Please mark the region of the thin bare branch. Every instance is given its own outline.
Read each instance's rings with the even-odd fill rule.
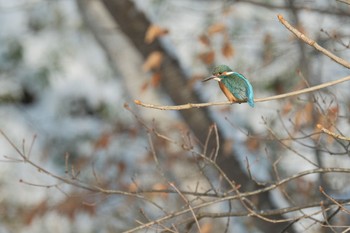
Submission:
[[[147,201],[153,204],[155,204],[141,195],[135,192],[135,193],[128,192],[117,190],[111,190],[100,187],[99,186],[86,184],[76,179],[71,179],[60,176],[53,173],[48,170],[47,170],[31,160],[29,160],[7,135],[1,130],[0,129],[0,133],[6,140],[17,153],[21,158],[23,163],[24,162],[30,164],[30,165],[38,170],[38,171],[51,177],[66,184],[67,184],[89,191],[94,192],[98,192],[106,194],[116,194],[134,197],[142,199]]]
[[[279,15],[277,16],[280,22],[290,31],[294,34],[300,39],[309,45],[313,47],[317,50],[324,54],[336,62],[340,64],[345,67],[350,69],[350,63],[347,61],[337,56],[321,46],[315,41],[309,38],[294,27],[287,21],[285,20],[281,14],[277,14]]]
[[[350,6],[350,0],[335,0],[346,4],[349,4]]]
[[[272,190],[290,181],[301,177],[306,175],[319,173],[342,172],[346,173],[350,173],[350,169],[344,168],[319,168],[315,169],[306,171],[298,173],[287,178],[281,180],[273,184],[261,189],[256,190],[249,192],[241,193],[238,195],[234,195],[225,197],[202,203],[192,207],[193,210],[199,209],[205,207],[225,201],[231,200],[235,200],[246,197],[255,195]],[[125,233],[129,233],[138,231],[159,223],[181,215],[188,213],[190,211],[188,208],[183,210],[161,217],[153,221],[144,224],[144,225],[136,227],[125,232]],[[286,208],[285,209],[273,210],[277,214],[282,214],[292,212]],[[280,222],[287,222],[295,220],[295,218],[288,219],[274,220],[275,223]],[[259,216],[262,216],[267,211],[260,211]],[[300,207],[290,207],[292,208],[296,208],[294,211],[300,210]],[[345,200],[344,202],[338,201],[340,203],[346,203],[350,200]],[[313,207],[318,205],[313,205]],[[318,204],[319,207],[319,201]]]
[[[350,211],[343,207],[345,206],[341,205],[344,203],[340,203],[324,191],[324,189],[320,186],[319,188],[320,192],[324,195],[331,201],[336,204],[339,208],[342,208],[340,209],[350,215]]]
[[[229,105],[246,102],[247,101],[235,102],[233,103],[229,101],[219,102],[197,103],[191,103],[180,105],[170,106],[166,106],[144,103],[139,100],[134,100],[134,103],[143,107],[156,109],[161,110],[182,110],[194,108],[199,108],[211,106]],[[344,82],[349,81],[350,79],[350,75],[345,77],[338,80],[328,82],[308,88],[302,89],[303,90],[294,91],[283,94],[268,97],[262,98],[254,99],[254,102],[263,102],[280,99],[298,95],[308,93],[322,89],[328,87]]]
[[[308,12],[316,12],[321,14],[325,14],[343,16],[349,16],[349,12],[337,9],[327,8],[314,8],[314,7],[299,5],[301,6],[294,6],[294,7],[297,11],[304,10]],[[237,2],[246,3],[265,8],[270,9],[289,10],[288,6],[273,4],[272,0],[271,3],[267,1],[245,0],[236,0]],[[349,4],[350,0],[336,0],[342,2]]]
[[[335,138],[336,139],[344,140],[346,141],[350,141],[350,137],[346,137],[335,133],[325,128],[320,124],[317,124],[317,128],[321,130],[324,133],[330,135],[330,136]]]
[[[199,224],[198,220],[194,211],[193,210],[189,201],[181,192],[173,183],[169,182],[169,184],[173,189],[174,187],[174,189],[184,201],[188,207],[188,208],[190,211],[192,215],[198,229],[199,233],[203,232],[202,231]]]

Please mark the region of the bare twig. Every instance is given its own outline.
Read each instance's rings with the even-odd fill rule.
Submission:
[[[345,67],[350,69],[350,63],[347,61],[335,55],[326,49],[321,46],[315,41],[309,38],[294,27],[287,21],[285,20],[281,14],[277,14],[279,15],[277,16],[280,22],[290,31],[294,34],[300,39],[309,45],[313,47],[317,50],[324,54],[336,62],[340,64]]]
[[[295,6],[295,9],[299,11],[302,10],[304,10],[310,12],[316,12],[322,14],[326,14],[344,16],[349,16],[349,13],[345,11],[327,8],[321,9],[323,8],[315,8],[308,6],[304,6],[300,5],[302,6]],[[290,9],[286,6],[274,4],[272,4],[273,1],[270,3],[266,1],[248,0],[235,0],[238,2],[251,4],[269,9],[277,9],[284,10],[288,10]],[[349,4],[350,0],[336,0],[342,2]]]
[[[192,208],[190,202],[188,200],[174,184],[169,182],[169,184],[172,188],[176,189],[175,190],[184,201],[188,207],[188,208],[190,211],[192,215],[198,229],[199,233],[201,233],[202,232],[197,218],[195,213]]]
[[[280,140],[279,141],[277,136],[271,128],[267,126],[267,123],[264,119],[265,126],[266,124],[267,129],[274,138],[284,147],[293,152],[297,155],[303,159],[316,167],[319,167],[319,165],[312,161],[302,154],[290,146],[286,143]]]
[[[144,103],[142,101],[138,100],[134,100],[134,103],[141,106],[148,108],[151,108],[161,110],[182,110],[194,108],[199,108],[211,106],[228,105],[239,103],[243,103],[246,101],[237,102],[233,103],[229,101],[219,102],[197,103],[190,103],[181,105],[169,106],[156,105],[152,104]],[[283,94],[268,97],[262,98],[254,99],[254,102],[263,102],[280,99],[298,95],[307,93],[322,89],[331,86],[344,82],[349,81],[350,79],[350,75],[345,77],[338,80],[327,82],[319,85],[304,89]]]
[[[216,148],[215,153],[212,159],[212,161],[216,162],[217,158],[219,154],[220,145],[219,136],[218,129],[216,124],[214,124],[215,139],[217,147],[216,145]]]
[[[350,6],[350,0],[335,0],[346,4],[349,4]]]
[[[37,137],[37,135],[34,135],[31,143],[30,146],[27,157],[29,160],[34,144]]]
[[[230,200],[236,200],[242,198],[256,195],[260,193],[266,192],[274,189],[290,181],[301,177],[306,175],[319,173],[342,172],[346,173],[350,173],[350,169],[342,168],[320,168],[306,171],[298,173],[287,178],[281,180],[264,188],[256,190],[249,192],[241,193],[238,195],[234,195],[225,197],[202,203],[192,207],[193,210],[199,209],[205,207],[222,202]],[[125,233],[129,233],[138,231],[159,223],[181,215],[188,213],[190,211],[188,208],[183,210],[161,217],[153,221],[144,224],[144,225],[136,227],[125,232]],[[290,207],[290,208],[286,208],[277,210],[272,210],[274,211],[274,215],[286,213],[296,211],[298,211],[302,208],[299,207]],[[295,220],[295,218],[288,219],[274,220],[269,220],[275,223],[282,222],[287,222]],[[311,207],[319,206],[319,201],[317,204],[311,205],[307,205]],[[261,217],[267,211],[261,211],[259,214]],[[343,201],[337,201],[340,203],[346,203],[350,200],[345,200]],[[241,216],[243,215],[236,215],[232,214],[231,216]],[[242,216],[247,216],[247,212],[246,214]],[[294,210],[291,211],[291,208]]]
[[[321,205],[320,205],[323,211],[322,212],[322,213],[324,220],[321,224],[324,225],[328,226],[328,227],[333,233],[337,233],[333,228],[331,224],[330,225],[330,220],[339,212],[340,208],[339,206],[336,211],[335,211],[329,216],[327,216],[327,211],[323,204],[323,202],[321,202]],[[315,221],[314,225],[316,223]]]
[[[350,215],[350,211],[345,208],[344,207],[343,205],[336,200],[326,193],[322,187],[320,186],[319,188],[320,192],[324,195],[331,201],[336,204],[339,208],[342,208],[340,209]]]
[[[66,184],[92,192],[99,193],[107,194],[108,195],[113,194],[126,196],[138,198],[150,203],[157,207],[157,208],[162,209],[159,205],[154,202],[153,201],[146,198],[139,193],[135,192],[126,192],[126,191],[106,189],[100,186],[87,184],[79,180],[71,178],[67,178],[57,175],[42,167],[28,158],[14,143],[1,129],[0,133],[17,153],[21,158],[22,160],[20,161],[27,163],[36,169],[40,172],[49,176],[65,184]]]
[[[346,137],[335,133],[325,128],[320,124],[317,124],[317,128],[321,130],[322,132],[331,136],[335,138],[336,139],[344,140],[346,141],[350,141],[350,137]]]

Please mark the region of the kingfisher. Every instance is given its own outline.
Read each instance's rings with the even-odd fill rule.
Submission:
[[[237,72],[232,71],[228,66],[224,65],[220,65],[215,67],[213,71],[211,76],[203,80],[203,83],[212,79],[217,80],[220,88],[225,95],[229,101],[233,102],[242,101],[247,101],[250,106],[254,108],[254,94],[252,86],[248,80],[241,74]]]

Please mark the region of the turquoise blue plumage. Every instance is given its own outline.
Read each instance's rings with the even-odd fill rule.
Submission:
[[[254,93],[253,88],[249,81],[241,74],[237,72],[232,71],[228,66],[224,65],[219,65],[213,69],[212,76],[202,81],[207,81],[213,79],[218,81],[221,89],[228,99],[228,100],[232,102],[243,101],[247,101],[250,106],[254,108]]]

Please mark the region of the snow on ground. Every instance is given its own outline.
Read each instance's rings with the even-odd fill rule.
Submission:
[[[0,64],[0,95],[20,98],[23,85],[35,93],[37,101],[31,105],[4,103],[0,106],[0,127],[20,148],[24,138],[27,149],[34,135],[38,135],[31,157],[53,172],[62,174],[62,168],[53,161],[62,160],[64,152],[73,145],[77,151],[88,156],[94,148],[88,140],[97,139],[103,132],[112,132],[116,124],[128,125],[132,122],[130,114],[121,107],[127,99],[117,75],[112,71],[102,50],[88,31],[83,25],[74,1],[43,1],[39,0],[27,1],[9,1],[1,0],[0,5],[0,20],[1,24],[0,37]],[[237,70],[247,76],[255,87],[262,87],[281,74],[284,69],[289,66],[296,53],[290,50],[294,44],[290,42],[291,34],[286,30],[281,34],[281,26],[276,17],[276,13],[262,9],[256,13],[249,5],[237,4],[231,9],[234,13],[223,17],[219,14],[223,6],[220,2],[200,1],[151,1],[137,0],[138,7],[146,11],[153,21],[171,30],[166,42],[169,49],[178,56],[189,75],[196,74],[206,75],[211,72],[195,58],[201,49],[197,39],[203,33],[203,29],[218,21],[228,24],[236,54],[231,60],[220,56],[217,62],[235,65]],[[238,128],[249,129],[259,132],[266,128],[262,123],[261,116],[271,117],[283,106],[283,102],[258,103],[254,109],[243,104],[236,106],[228,111],[224,111],[219,107],[210,109],[224,135],[234,141],[233,145],[243,166],[247,157],[252,164],[253,176],[263,180],[270,178],[266,168],[268,161],[264,154],[256,155],[249,152],[243,144],[245,140],[245,135],[232,126],[225,118],[232,120]],[[0,200],[21,205],[34,205],[46,199],[58,202],[65,196],[54,191],[22,184],[17,181],[22,179],[35,184],[49,184],[54,181],[26,165],[12,162],[0,162],[0,169]],[[18,232],[45,232],[49,229],[58,232],[94,232],[101,229],[104,218],[110,210],[106,207],[104,216],[93,218],[83,214],[79,215],[73,225],[68,223],[68,219],[54,212],[50,212],[41,218],[35,219],[32,224]],[[145,135],[139,135],[133,140],[126,138],[116,138],[108,150],[96,154],[113,157],[131,166],[137,161],[144,159],[147,142]],[[268,33],[273,34],[275,40],[280,40],[286,52],[280,56],[280,62],[264,68],[258,63],[261,50],[261,40]],[[329,80],[337,79],[348,74],[346,70],[333,63],[327,58],[322,58],[322,63],[327,65],[312,64],[315,70],[319,70],[321,78],[315,84]],[[334,20],[328,18],[321,21],[318,14],[305,13],[301,15],[301,21],[306,22],[304,26],[311,36],[319,35],[319,27],[332,29]],[[196,85],[196,91],[202,93],[203,99],[210,101],[226,100],[215,83]],[[289,173],[293,173],[310,168],[303,164],[303,159],[289,152],[280,164],[285,163]],[[4,139],[0,140],[1,155],[19,158]],[[349,83],[331,89],[345,99],[349,97]],[[270,94],[255,88],[256,97],[262,97]],[[336,165],[347,163],[331,160],[329,162]],[[114,176],[118,171],[118,167],[109,174]],[[214,38],[214,42],[219,43],[222,38]],[[15,57],[11,60],[7,59],[9,53]],[[12,51],[23,51],[21,55]],[[349,28],[344,27],[343,31],[348,32]],[[341,55],[349,56],[345,52]]]

